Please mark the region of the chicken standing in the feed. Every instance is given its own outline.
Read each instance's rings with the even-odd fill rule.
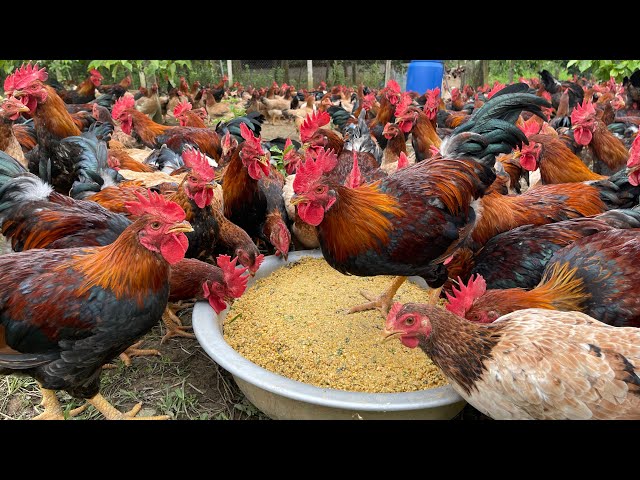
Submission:
[[[384,334],[386,339],[398,338],[408,348],[420,347],[442,371],[456,391],[473,407],[495,419],[640,419],[640,329],[630,327],[616,328],[602,323],[582,313],[535,309],[520,310],[501,317],[491,324],[474,323],[436,306],[412,303],[402,304],[396,303],[388,315]]]
[[[625,166],[629,156],[629,153],[623,142],[614,135],[607,127],[602,120],[597,118],[595,108],[593,103],[586,101],[581,105],[576,105],[572,112],[571,117],[572,128],[575,141],[580,145],[590,147],[596,157],[593,168],[596,173],[601,173],[607,175],[613,174]]]
[[[0,268],[6,273],[0,288],[0,371],[4,374],[12,373],[32,376],[40,383],[45,410],[37,419],[63,419],[63,411],[55,395],[55,390],[64,390],[75,397],[85,399],[108,419],[131,419],[141,410],[141,403],[126,413],[119,412],[99,393],[100,377],[103,365],[115,358],[152,329],[160,319],[168,301],[170,266],[184,258],[188,242],[184,233],[192,230],[183,211],[176,203],[166,201],[159,195],[150,193],[148,199],[140,197],[138,202],[129,203],[129,210],[139,218],[129,225],[112,244],[102,247],[84,247],[56,250],[36,250],[0,256]],[[32,191],[27,189],[15,194],[27,198]]]
[[[261,238],[272,245],[280,255],[286,256],[289,252],[290,234],[286,221],[287,217],[282,191],[284,184],[284,177],[269,162],[270,154],[262,148],[259,137],[255,137],[244,123],[240,127],[244,142],[236,147],[225,171],[223,180],[224,206],[225,216],[248,233],[253,238]]]
[[[293,200],[302,220],[318,228],[318,236],[324,257],[331,266],[341,272],[360,276],[399,275],[388,290],[378,297],[366,295],[371,301],[367,304],[352,308],[352,312],[379,307],[386,315],[396,291],[408,275],[421,275],[433,289],[441,287],[447,278],[447,270],[443,263],[467,237],[475,224],[476,214],[473,203],[485,193],[496,177],[493,167],[497,153],[510,151],[527,137],[513,124],[523,109],[542,115],[539,105],[548,105],[545,100],[530,94],[516,93],[495,96],[466,123],[468,131],[451,137],[442,147],[443,158],[435,158],[401,169],[380,181],[351,188],[327,180],[337,163],[332,154],[320,153],[315,160],[310,157],[297,169],[294,184],[296,195]]]

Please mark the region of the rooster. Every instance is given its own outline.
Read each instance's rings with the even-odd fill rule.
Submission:
[[[327,128],[322,128],[330,123],[330,115],[326,112],[317,111],[308,115],[300,127],[300,138],[303,143],[308,143],[311,150],[316,151],[322,148],[326,150],[333,150],[338,156],[342,151],[344,140],[340,134],[334,130]]]
[[[541,282],[531,290],[512,288],[501,290],[491,289],[486,291],[486,282],[481,275],[471,277],[466,286],[460,281],[459,290],[453,289],[454,295],[447,295],[449,302],[447,309],[470,320],[488,323],[513,311],[529,308],[544,308],[568,311],[580,311],[606,324],[625,327],[640,327],[640,301],[635,291],[638,282],[634,261],[640,251],[640,228],[625,230],[610,229],[577,240],[568,246],[559,250],[552,256],[543,273]]]
[[[542,115],[539,105],[548,105],[545,100],[530,94],[516,93],[495,96],[465,124],[468,131],[451,137],[442,149],[442,156],[401,169],[380,181],[351,188],[326,179],[337,164],[331,155],[321,154],[315,159],[309,157],[297,170],[294,185],[296,196],[292,199],[302,220],[318,228],[318,236],[324,257],[331,266],[342,273],[364,276],[381,275],[399,275],[390,288],[378,298],[368,296],[371,302],[352,308],[352,312],[378,307],[386,313],[397,290],[408,275],[421,275],[432,288],[440,287],[447,278],[447,270],[443,263],[467,236],[473,227],[476,215],[472,203],[484,194],[496,178],[493,168],[496,153],[506,153],[527,138],[513,124],[523,109]]]
[[[640,419],[640,370],[640,330],[631,327],[613,328],[579,312],[563,312],[541,309],[520,310],[501,317],[491,324],[473,323],[437,306],[407,303],[394,305],[387,318],[384,334],[386,339],[397,338],[408,348],[420,347],[442,371],[456,391],[475,408],[494,419]]]
[[[185,233],[192,231],[183,211],[176,203],[166,201],[157,194],[149,193],[149,199],[140,196],[139,201],[130,203],[128,208],[137,217],[112,244],[102,247],[84,247],[56,250],[36,250],[0,256],[0,268],[6,273],[0,288],[0,370],[3,374],[16,373],[34,377],[40,384],[46,411],[37,418],[64,419],[62,410],[54,390],[64,390],[75,397],[85,399],[108,419],[131,419],[140,411],[140,403],[127,413],[118,412],[99,392],[102,366],[123,352],[159,322],[168,300],[170,267],[184,257],[188,243]],[[28,197],[33,191],[25,190],[17,194]]]
[[[468,263],[467,272],[456,272],[455,276],[459,275],[466,281],[472,273],[482,274],[489,289],[501,289],[516,288],[531,289],[540,282],[545,268],[554,253],[580,239],[597,233],[614,229],[640,228],[640,210],[636,207],[631,209],[610,210],[598,215],[573,219],[541,225],[525,225],[497,235],[489,240]]]
[[[395,114],[396,119],[395,122],[405,134],[411,133],[412,139],[412,146],[415,152],[416,158],[416,162],[431,158],[434,153],[434,149],[439,149],[441,144],[441,140],[437,134],[434,124],[428,116],[420,109],[411,105],[411,99],[409,95],[405,93],[396,107]]]
[[[100,87],[103,77],[98,70],[92,69],[88,78],[78,85],[77,89],[73,90],[56,89],[57,94],[61,97],[64,102],[68,104],[84,104],[89,102],[95,100],[95,95],[96,87]]]
[[[622,141],[616,137],[607,127],[604,122],[596,117],[596,111],[593,103],[586,101],[581,105],[576,105],[571,115],[572,129],[576,143],[583,146],[590,146],[597,160],[593,166],[594,170],[602,170],[599,173],[611,174],[617,172],[626,164],[629,155],[627,149]]]
[[[557,110],[559,109],[561,98],[564,92],[568,92],[569,108],[569,112],[577,105],[581,104],[584,99],[584,90],[579,84],[569,81],[565,81],[561,82],[554,78],[550,72],[546,69],[539,72],[540,78],[542,82],[540,86],[540,92],[548,92],[551,96],[551,102],[553,107]]]

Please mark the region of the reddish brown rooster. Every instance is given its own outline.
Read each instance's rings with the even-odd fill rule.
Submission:
[[[321,148],[327,150],[333,150],[336,154],[340,154],[343,148],[344,140],[339,133],[328,128],[322,128],[329,124],[331,119],[329,113],[317,111],[308,115],[300,127],[300,138],[303,143],[308,143],[310,151],[316,151]]]
[[[192,104],[185,100],[176,106],[173,112],[175,117],[179,122],[181,127],[187,127],[206,128],[207,126],[204,121],[208,115],[204,109],[192,110]]]
[[[405,93],[396,108],[395,114],[396,118],[395,123],[399,125],[400,129],[406,134],[411,133],[412,139],[412,146],[416,155],[416,163],[432,157],[434,153],[434,148],[439,149],[441,144],[441,140],[438,136],[434,125],[430,119],[425,113],[415,106],[411,106],[411,98]]]
[[[596,117],[596,112],[594,104],[585,100],[582,105],[576,105],[571,115],[571,122],[575,140],[579,145],[591,147],[598,161],[593,167],[597,173],[611,174],[620,170],[626,164],[629,155],[624,143],[613,134],[602,121]]]
[[[293,200],[298,206],[298,213],[303,221],[318,227],[318,236],[325,260],[340,272],[363,276],[380,275],[401,275],[387,292],[363,306],[355,307],[352,311],[377,307],[387,311],[396,291],[408,275],[420,275],[433,287],[440,287],[447,278],[446,268],[442,263],[468,235],[475,221],[475,210],[471,204],[482,195],[495,179],[493,168],[496,153],[508,151],[527,137],[513,124],[522,110],[527,109],[542,115],[539,105],[548,105],[543,99],[529,94],[516,93],[496,96],[468,122],[468,132],[450,138],[443,151],[443,157],[404,168],[378,182],[352,189],[328,180],[327,175],[336,166],[330,155],[323,155],[314,160],[310,157],[298,168],[293,186],[297,196]],[[501,130],[491,130],[497,118],[502,119]],[[492,134],[485,137],[475,132],[474,128]]]
[[[65,390],[73,396],[86,399],[108,419],[130,419],[140,411],[140,403],[127,413],[118,412],[99,392],[101,367],[123,352],[158,323],[166,306],[169,293],[170,265],[183,259],[188,243],[184,233],[191,231],[183,210],[176,204],[150,194],[149,200],[143,198],[128,206],[138,219],[129,225],[111,245],[100,247],[86,247],[58,250],[36,250],[0,256],[0,265],[3,272],[8,272],[0,286],[0,371],[5,374],[14,373],[33,376],[41,386],[45,411],[39,418],[63,419],[62,410],[54,390]]]
[[[61,97],[64,102],[68,104],[85,104],[95,99],[95,95],[96,87],[100,87],[103,77],[98,70],[92,69],[88,78],[81,82],[75,90],[68,90],[60,89],[56,90],[57,94]]]
[[[396,304],[386,319],[385,338],[398,338],[408,348],[420,347],[442,371],[456,391],[475,408],[495,419],[640,419],[640,346],[640,330],[636,328],[614,328],[581,313],[536,309],[520,310],[499,318],[496,322],[489,324],[474,323],[436,306],[421,304]]]

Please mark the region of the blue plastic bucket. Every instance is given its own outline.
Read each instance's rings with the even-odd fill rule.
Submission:
[[[444,69],[443,61],[439,60],[412,60],[408,66],[406,89],[408,91],[414,91],[422,94],[428,90],[438,87],[442,88],[442,81]]]

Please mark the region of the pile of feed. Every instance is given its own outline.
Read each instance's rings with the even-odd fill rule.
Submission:
[[[383,318],[378,310],[345,315],[345,310],[366,300],[358,293],[363,290],[379,293],[388,287],[393,277],[384,276],[374,277],[345,276],[330,267],[325,260],[308,257],[282,268],[260,280],[234,303],[225,320],[224,337],[231,347],[249,360],[266,369],[290,378],[320,387],[373,393],[414,391],[442,386],[448,383],[440,371],[419,348],[410,349],[397,342],[382,342]],[[395,301],[405,302],[426,302],[425,291],[407,280],[396,294]]]

